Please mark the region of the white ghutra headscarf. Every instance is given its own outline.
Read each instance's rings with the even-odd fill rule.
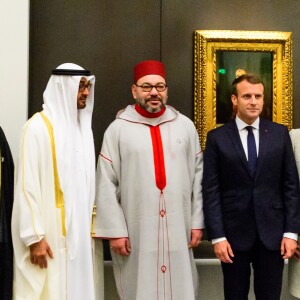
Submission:
[[[76,153],[78,130],[82,135],[83,162],[86,174],[87,193],[86,197],[89,205],[90,216],[92,216],[92,212],[95,194],[95,154],[93,136],[91,127],[92,115],[94,103],[94,89],[95,77],[84,75],[90,73],[78,65],[70,63],[66,63],[57,67],[55,71],[61,70],[61,74],[66,70],[66,74],[60,75],[52,75],[50,78],[43,96],[43,112],[49,119],[53,127],[56,151],[58,173],[61,187],[64,196],[65,214],[66,239],[68,251],[71,259],[76,257],[78,240],[77,238],[78,230],[75,229],[80,225],[74,209],[73,204],[78,196],[76,192],[76,182],[75,178],[77,161]],[[86,102],[86,107],[83,109],[77,109],[77,99],[79,84],[82,76],[92,83]],[[67,75],[73,73],[77,75]]]

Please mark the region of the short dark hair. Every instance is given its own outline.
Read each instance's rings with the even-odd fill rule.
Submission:
[[[250,83],[253,84],[262,84],[264,86],[263,82],[262,81],[259,77],[254,74],[250,73],[246,73],[234,79],[234,81],[232,83],[232,90],[231,94],[237,96],[237,84],[245,80]]]

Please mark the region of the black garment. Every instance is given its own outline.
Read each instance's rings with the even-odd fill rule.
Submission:
[[[0,126],[0,139],[1,161],[1,183],[0,206],[0,300],[11,300],[12,298],[13,265],[13,250],[11,232],[11,219],[13,203],[13,194],[14,172],[14,167],[13,160],[10,149],[3,131]]]

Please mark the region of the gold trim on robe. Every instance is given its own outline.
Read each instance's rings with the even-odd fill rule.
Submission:
[[[49,120],[44,113],[40,112],[40,114],[42,117],[47,127],[49,133],[51,145],[52,152],[53,166],[55,191],[56,205],[57,208],[60,208],[61,212],[62,230],[63,235],[66,236],[65,217],[64,200],[63,193],[61,189],[60,184],[57,168],[56,154],[54,137],[53,132],[53,128]]]

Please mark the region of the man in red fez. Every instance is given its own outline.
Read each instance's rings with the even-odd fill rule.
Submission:
[[[98,181],[96,201],[97,205],[96,236],[109,239],[117,288],[121,299],[184,299],[191,300],[197,298],[198,279],[192,249],[200,244],[204,227],[201,186],[202,174],[202,155],[196,130],[192,121],[167,104],[168,90],[164,65],[158,61],[151,60],[141,62],[134,67],[134,83],[132,87],[132,94],[137,104],[129,105],[118,113],[116,119],[105,132],[97,170]]]

